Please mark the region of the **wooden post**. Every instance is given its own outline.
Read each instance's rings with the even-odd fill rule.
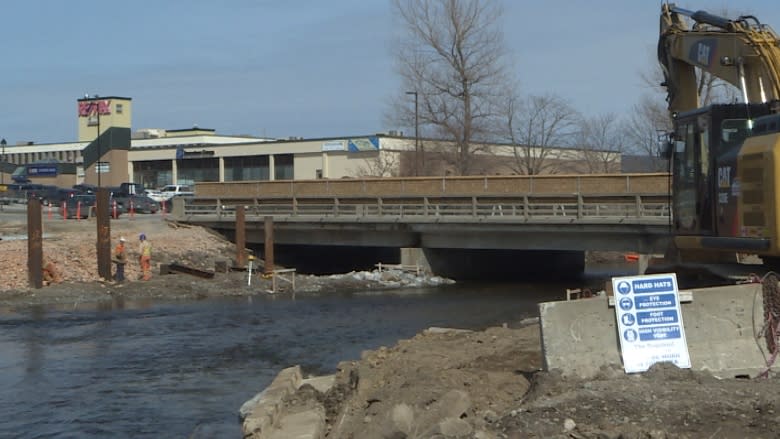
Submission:
[[[273,220],[273,216],[266,216],[264,219],[264,259],[265,263],[264,270],[265,274],[272,274],[274,270],[274,251]]]
[[[43,287],[43,271],[42,234],[42,219],[41,204],[39,200],[32,198],[28,201],[27,210],[28,250],[28,280],[30,287],[38,289]]]
[[[110,237],[110,209],[108,188],[102,187],[98,187],[96,198],[97,252],[98,276],[106,280],[112,280],[111,244]]]
[[[235,227],[236,249],[237,253],[236,260],[236,265],[243,268],[246,264],[246,231],[245,212],[245,208],[242,204],[236,207],[235,214],[236,222]]]

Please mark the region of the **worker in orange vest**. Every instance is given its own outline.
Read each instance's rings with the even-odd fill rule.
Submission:
[[[119,242],[115,248],[113,261],[116,265],[116,271],[114,279],[117,283],[121,283],[125,281],[124,270],[127,259],[125,245],[126,239],[123,237],[119,237]]]
[[[139,236],[140,243],[139,250],[139,259],[141,267],[142,273],[142,280],[148,281],[151,277],[151,245],[147,239],[146,235],[142,232]]]

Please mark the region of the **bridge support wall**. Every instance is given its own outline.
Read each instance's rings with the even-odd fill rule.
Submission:
[[[426,271],[431,271],[431,267],[428,261],[424,251],[420,248],[401,248],[400,256],[402,265],[417,266]]]
[[[346,273],[352,271],[369,271],[375,269],[375,264],[379,263],[390,264],[401,264],[400,252],[398,248],[384,247],[297,245],[285,245],[275,244],[274,249],[274,258],[277,265],[294,268],[300,273],[321,275],[330,274]],[[253,246],[253,251],[265,259],[265,252],[263,246]]]
[[[457,249],[425,248],[424,253],[434,274],[458,280],[483,279],[489,278],[496,279],[524,279],[548,277],[552,276],[556,279],[575,278],[583,273],[585,266],[585,253],[581,251],[513,250],[474,249]]]

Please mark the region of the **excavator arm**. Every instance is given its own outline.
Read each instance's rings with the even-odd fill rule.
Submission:
[[[660,22],[660,35],[658,45],[658,58],[663,70],[669,111],[675,113],[700,108],[696,74],[696,67],[729,83],[742,90],[744,103],[763,103],[780,99],[780,37],[767,25],[761,24],[754,16],[742,16],[734,20],[716,16],[703,11],[690,11],[677,7],[673,4],[663,4]],[[694,25],[689,28],[684,17],[692,18]]]

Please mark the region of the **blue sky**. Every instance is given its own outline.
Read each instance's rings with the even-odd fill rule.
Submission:
[[[85,0],[27,0],[3,4],[0,52],[2,103],[0,110],[0,135],[11,144],[27,140],[42,143],[76,141],[76,100],[86,93],[133,98],[133,128],[183,129],[195,124],[225,134],[243,134],[283,138],[290,136],[324,137],[375,133],[404,127],[387,126],[383,120],[389,98],[402,92],[390,49],[398,32],[389,0],[136,0],[124,2]],[[555,93],[569,100],[577,110],[588,113],[626,113],[647,89],[637,75],[653,65],[661,1],[596,0],[592,1],[556,0],[535,1],[507,0],[502,24],[513,70],[524,94]],[[774,0],[745,0],[731,2],[677,1],[678,6],[715,12],[724,10],[755,14],[761,21],[780,29],[780,10]]]

